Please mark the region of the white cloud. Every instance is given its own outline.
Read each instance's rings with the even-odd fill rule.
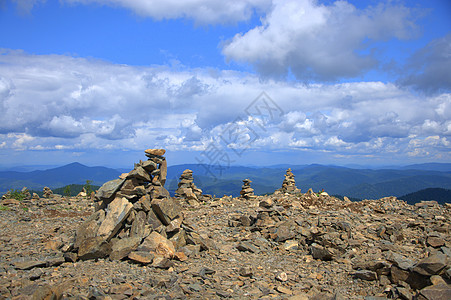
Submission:
[[[271,0],[247,0],[233,1],[211,0],[167,0],[163,1],[153,0],[62,0],[69,3],[78,3],[87,4],[94,3],[112,6],[120,6],[129,9],[142,16],[149,17],[158,20],[167,19],[186,18],[194,20],[198,24],[215,24],[234,23],[249,20],[255,11],[265,10],[271,5]]]
[[[436,135],[434,136],[428,136],[421,138],[416,138],[409,141],[408,146],[408,150],[407,154],[412,157],[433,157],[438,159],[442,158],[449,159],[449,151],[451,143],[446,137],[441,137]]]
[[[345,142],[336,136],[333,136],[329,138],[325,143],[326,146],[330,146],[334,148],[337,147],[342,147],[347,146],[350,144]]]
[[[25,133],[13,134],[15,133],[11,133],[6,136],[10,139],[13,139],[12,148],[16,150],[25,150],[27,149],[27,145],[34,140],[35,140],[35,138]]]
[[[429,157],[446,156],[450,148],[451,126],[451,94],[429,96],[411,93],[392,84],[369,82],[306,85],[268,80],[263,82],[255,75],[229,71],[217,71],[213,76],[210,70],[196,69],[177,71],[162,67],[133,67],[65,56],[47,55],[37,56],[15,51],[4,51],[0,58],[0,103],[2,110],[0,121],[0,137],[2,151],[27,150],[44,151],[51,149],[79,151],[119,149],[124,150],[140,150],[152,147],[163,147],[172,151],[183,150],[195,151],[204,150],[212,143],[225,149],[280,150],[304,149],[333,152],[339,155],[400,155],[428,153]],[[265,105],[256,98],[263,90],[279,108],[273,117],[257,115],[257,110],[265,114]],[[245,110],[250,104],[259,108],[250,115]]]
[[[344,77],[355,77],[376,66],[378,62],[375,56],[371,54],[373,42],[385,41],[391,38],[405,39],[411,37],[414,28],[411,11],[406,7],[380,3],[376,6],[361,10],[345,1],[337,1],[330,5],[324,5],[312,0],[274,0],[272,9],[262,20],[262,25],[252,29],[244,34],[237,34],[222,50],[227,59],[252,64],[258,72],[268,77],[284,77],[290,72],[300,80],[334,80]]]

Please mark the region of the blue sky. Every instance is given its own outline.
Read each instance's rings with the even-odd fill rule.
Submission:
[[[269,165],[282,163],[305,164],[311,163],[380,165],[431,162],[451,162],[451,6],[450,1],[379,1],[245,0],[232,2],[213,0],[167,1],[143,0],[14,0],[0,1],[0,106],[0,166],[42,164],[57,165],[78,161],[85,164],[125,167],[142,158],[143,149],[165,147],[170,164],[202,162],[219,165]]]

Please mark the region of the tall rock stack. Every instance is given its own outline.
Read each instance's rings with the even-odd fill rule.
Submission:
[[[181,209],[175,200],[170,197],[168,192],[164,187],[167,171],[166,159],[163,157],[165,149],[149,149],[144,151],[149,160],[137,163],[132,171],[104,184],[96,193],[96,211],[77,229],[72,253],[66,253],[70,260],[82,259],[82,260],[108,257],[114,260],[118,260],[126,258],[144,264],[152,263],[153,266],[162,267],[167,267],[171,264],[170,259],[184,257],[183,250],[176,252],[189,244],[198,244],[199,236],[194,232],[186,233],[182,226],[183,220]]]
[[[178,184],[178,188],[175,192],[175,196],[179,198],[183,199],[191,205],[198,205],[201,200],[203,199],[202,194],[202,190],[196,187],[193,181],[193,170],[187,169],[183,171],[180,177],[180,180]]]
[[[293,193],[297,191],[298,189],[296,188],[294,176],[295,178],[295,176],[292,172],[291,168],[288,168],[285,175],[284,174],[284,179],[282,185],[281,191],[284,193]]]
[[[243,182],[242,189],[240,192],[241,198],[243,198],[247,200],[256,198],[256,196],[254,194],[254,189],[251,188],[250,184],[252,181],[248,179],[244,179]]]

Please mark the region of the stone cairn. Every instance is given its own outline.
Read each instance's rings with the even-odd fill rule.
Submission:
[[[178,184],[178,188],[175,192],[175,196],[181,199],[183,199],[189,204],[194,206],[198,205],[200,201],[205,201],[211,198],[209,195],[203,195],[201,189],[197,188],[193,181],[193,170],[187,169],[183,171],[180,177],[180,180]]]
[[[242,188],[240,192],[241,198],[243,198],[247,200],[256,198],[256,196],[254,194],[254,189],[251,188],[250,184],[252,181],[248,179],[244,179],[243,182]]]
[[[76,231],[74,244],[70,252],[65,253],[66,260],[71,261],[102,258],[108,257],[112,260],[128,259],[141,264],[151,264],[156,267],[169,268],[172,264],[171,259],[184,260],[193,253],[209,249],[209,239],[196,233],[188,226],[183,225],[183,216],[180,207],[176,201],[170,197],[169,193],[164,187],[167,171],[167,163],[164,155],[165,149],[149,149],[144,151],[149,160],[137,163],[131,172],[123,174],[117,179],[105,183],[95,194],[96,210]]]
[[[295,178],[294,180],[295,175],[292,172],[291,168],[288,168],[285,175],[284,174],[284,179],[282,185],[281,192],[284,193],[294,193],[298,190],[295,184]]]
[[[24,196],[24,200],[31,200],[32,198],[32,196],[27,187],[23,187],[21,191],[22,195]]]
[[[46,198],[51,198],[53,195],[53,191],[48,187],[44,187],[43,190],[43,197]]]

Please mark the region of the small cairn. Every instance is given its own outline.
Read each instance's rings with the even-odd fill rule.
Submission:
[[[43,190],[43,197],[49,199],[47,198],[51,198],[53,195],[53,191],[48,187],[44,187]]]
[[[254,194],[254,189],[251,188],[250,184],[252,181],[248,179],[244,179],[243,182],[242,188],[240,192],[241,198],[245,199],[247,200],[256,198],[256,196]]]
[[[23,194],[24,200],[31,200],[32,198],[32,196],[27,187],[23,187],[21,191],[22,196]]]
[[[178,184],[178,188],[175,192],[175,196],[179,198],[183,199],[189,204],[194,206],[198,205],[201,200],[205,200],[202,194],[202,190],[196,187],[193,181],[193,170],[187,169],[183,171],[180,177],[180,180]]]
[[[299,190],[296,188],[294,176],[295,178],[295,176],[292,172],[291,168],[288,168],[285,175],[284,174],[284,179],[282,185],[281,192],[284,193],[294,193]]]
[[[78,193],[76,197],[85,198],[87,197],[87,192],[85,188],[86,187],[83,187],[81,192]]]
[[[194,251],[207,250],[214,246],[207,237],[202,237],[193,230],[185,231],[181,208],[176,200],[170,197],[169,193],[164,187],[167,171],[167,164],[164,149],[149,149],[144,151],[149,160],[135,164],[134,169],[128,173],[122,174],[119,178],[105,183],[95,194],[96,210],[76,231],[74,243],[70,252],[65,253],[65,259],[71,261],[104,258],[108,257],[112,260],[128,259],[139,264],[150,264],[155,267],[168,268],[173,265],[171,259],[185,260]]]

